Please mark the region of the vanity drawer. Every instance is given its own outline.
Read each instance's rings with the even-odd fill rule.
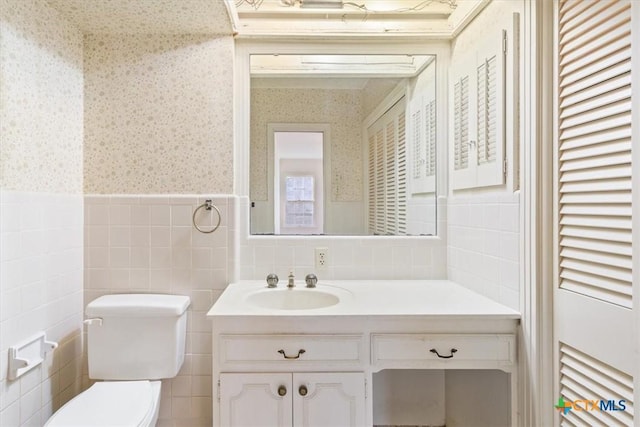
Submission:
[[[363,362],[363,335],[220,335],[218,354],[220,363],[224,368],[233,366],[245,368],[261,363],[269,365],[290,367],[311,363],[324,362],[333,367],[343,365],[350,367],[361,366]]]
[[[505,368],[511,366],[515,363],[515,335],[511,334],[372,334],[371,341],[371,361],[374,366],[382,368],[386,367],[443,368]]]

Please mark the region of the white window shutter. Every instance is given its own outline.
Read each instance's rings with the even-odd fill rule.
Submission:
[[[453,189],[470,188],[476,186],[476,174],[475,167],[469,167],[473,164],[470,154],[476,122],[472,118],[471,108],[475,101],[476,92],[471,86],[475,87],[475,77],[468,71],[476,68],[468,63],[452,64],[452,80],[450,110],[451,123],[450,134],[453,140],[450,145],[451,173],[451,184]]]
[[[611,303],[630,308],[632,304],[632,256],[631,133],[631,24],[630,5],[628,0],[607,3],[606,7],[588,2],[577,4],[573,2],[560,2],[559,49],[558,167],[559,261],[560,288],[576,292]]]
[[[450,149],[452,186],[453,190],[505,184],[504,162],[505,156],[505,112],[506,76],[506,30],[500,30],[484,44],[468,54],[464,62],[453,62],[452,67],[451,108],[450,106],[452,143]]]
[[[506,65],[504,47],[506,43],[506,31],[502,30],[499,39],[495,39],[483,49],[479,49],[476,64],[477,90],[476,138],[477,160],[477,174],[476,187],[499,185],[504,184],[505,180],[504,168],[505,148],[505,83],[506,85],[505,70]]]
[[[458,81],[454,83],[454,145],[455,149],[454,164],[454,168],[456,171],[469,168],[469,144],[470,140],[469,129],[469,119],[470,115],[469,108],[469,76],[465,76]]]

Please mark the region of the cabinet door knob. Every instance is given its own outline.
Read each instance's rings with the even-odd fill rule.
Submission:
[[[299,388],[299,394],[302,396],[306,396],[308,394],[308,390],[306,386],[305,385],[301,385]]]
[[[278,395],[281,396],[285,396],[287,394],[287,390],[285,386],[283,385],[282,385],[278,387]]]

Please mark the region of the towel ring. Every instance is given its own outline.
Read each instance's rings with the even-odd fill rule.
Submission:
[[[212,202],[212,200],[205,200],[205,202],[196,208],[193,213],[192,217],[192,221],[194,226],[199,232],[207,234],[212,233],[217,230],[220,225],[221,221],[221,215],[219,210]],[[204,207],[207,211],[214,209],[218,216],[217,224],[210,230],[206,230],[202,229],[197,225],[196,220],[196,215],[198,211]]]

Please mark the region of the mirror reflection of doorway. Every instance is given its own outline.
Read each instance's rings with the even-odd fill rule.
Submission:
[[[274,208],[274,229],[276,234],[324,234],[324,185],[323,158],[324,136],[323,132],[303,131],[273,131],[274,149],[273,168]]]

